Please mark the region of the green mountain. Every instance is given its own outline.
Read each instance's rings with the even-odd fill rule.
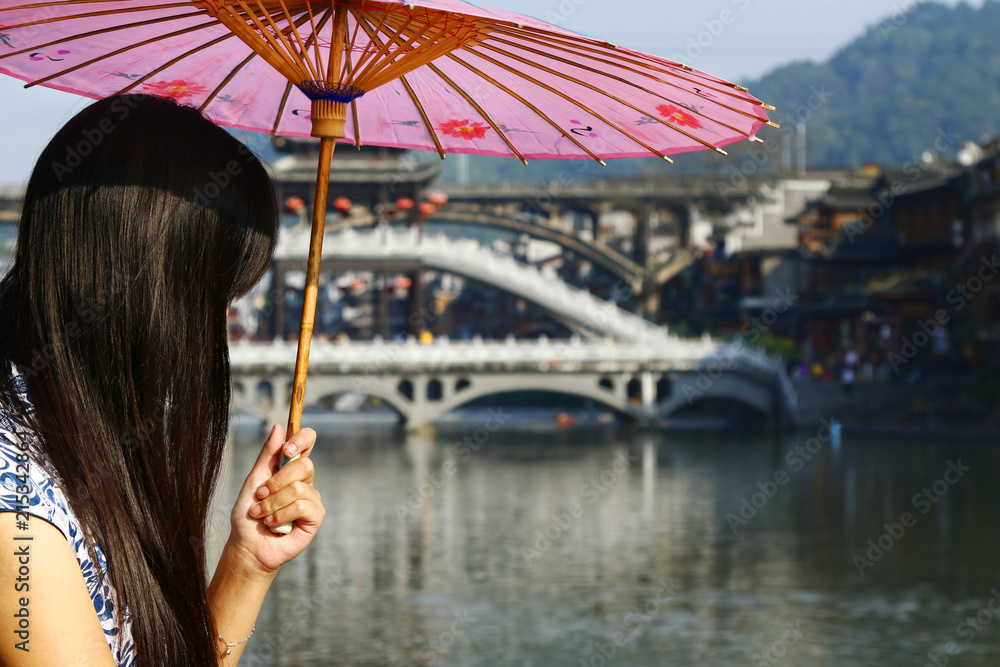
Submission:
[[[762,130],[761,137],[793,143],[797,121],[804,122],[809,169],[859,167],[868,162],[901,166],[929,152],[952,158],[963,143],[1000,135],[1000,7],[1000,0],[986,0],[979,9],[963,3],[954,7],[932,2],[909,5],[870,28],[824,63],[797,62],[782,66],[756,81],[743,82],[756,97],[778,108],[770,115],[783,128]],[[575,180],[627,177],[665,173],[662,160],[617,160],[604,169],[592,163],[583,168],[569,161],[534,161],[527,167],[512,159],[472,156],[469,170],[473,182],[520,181],[544,182],[558,179],[568,171]],[[750,149],[756,149],[762,174],[788,167],[785,151],[778,149],[763,157],[759,146],[743,143],[729,147],[730,158],[698,153],[680,155],[666,173],[714,173],[725,176],[744,163]],[[441,179],[447,182],[457,179],[456,160],[449,156]]]
[[[937,3],[921,3],[882,21],[824,63],[799,62],[780,67],[758,81],[747,84],[754,95],[779,108],[773,115],[783,126],[780,135],[793,129],[796,114],[806,122],[807,159],[810,167],[858,167],[869,161],[887,165],[902,165],[928,151],[953,156],[962,143],[1000,135],[1000,1],[987,0],[979,9],[963,4],[951,7]],[[826,101],[817,104],[818,98],[830,95]]]

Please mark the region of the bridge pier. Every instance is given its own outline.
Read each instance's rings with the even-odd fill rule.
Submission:
[[[633,261],[641,267],[647,267],[649,263],[650,229],[651,225],[650,220],[653,214],[652,206],[644,205],[632,211],[633,216],[635,219],[635,227],[633,245]]]

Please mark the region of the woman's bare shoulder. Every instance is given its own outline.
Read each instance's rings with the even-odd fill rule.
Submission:
[[[114,661],[77,559],[66,538],[55,526],[39,518],[9,511],[0,511],[0,665],[27,667],[46,665],[92,665],[96,667],[115,667]]]

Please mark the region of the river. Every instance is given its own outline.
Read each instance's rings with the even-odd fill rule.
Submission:
[[[328,516],[310,549],[284,567],[271,588],[241,665],[402,667],[406,666],[589,665],[651,666],[762,665],[885,666],[939,664],[979,667],[1000,665],[1000,448],[979,444],[845,440],[835,447],[822,426],[791,437],[731,433],[644,433],[613,426],[547,428],[502,412],[469,412],[431,436],[407,435],[390,426],[346,424],[321,428],[314,459]],[[218,496],[218,507],[228,509],[263,440],[243,427],[235,436]],[[216,545],[226,534],[226,510],[213,513],[211,534]]]

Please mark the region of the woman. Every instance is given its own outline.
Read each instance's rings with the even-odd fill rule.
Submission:
[[[235,665],[246,645],[265,593],[279,567],[305,549],[325,516],[309,457],[316,433],[305,428],[289,439],[284,451],[302,456],[276,472],[285,434],[279,425],[272,429],[231,513],[231,532],[210,585],[207,581],[205,535],[209,501],[217,479],[229,424],[230,384],[226,318],[228,305],[258,281],[270,263],[278,229],[277,207],[269,178],[255,155],[192,108],[161,98],[123,95],[93,103],[66,124],[42,153],[27,187],[13,268],[0,284],[0,661],[4,665],[134,665],[138,667]],[[279,537],[267,527],[295,521],[292,533]]]

